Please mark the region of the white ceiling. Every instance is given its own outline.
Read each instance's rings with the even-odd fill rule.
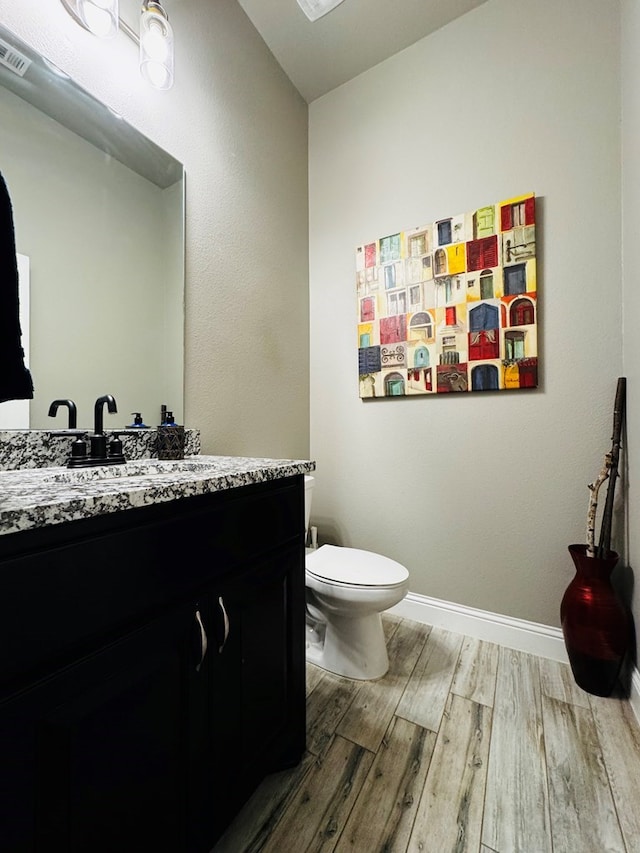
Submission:
[[[478,6],[487,0],[345,0],[335,9],[313,23],[308,20],[296,0],[237,0],[244,10],[287,75],[307,102],[312,101]]]

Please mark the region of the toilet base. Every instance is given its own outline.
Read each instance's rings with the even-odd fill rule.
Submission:
[[[324,625],[324,642],[320,633],[307,630],[306,660],[332,673],[355,680],[372,680],[382,678],[390,667],[380,613],[372,613],[362,616],[343,617],[334,613]]]

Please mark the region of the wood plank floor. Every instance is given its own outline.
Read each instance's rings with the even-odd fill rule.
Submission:
[[[576,686],[568,666],[385,614],[384,623],[390,659],[389,673],[377,682],[354,682],[307,665],[307,752],[297,768],[267,777],[214,849],[214,853],[330,853],[408,853],[640,853],[640,729],[627,700],[589,696]]]

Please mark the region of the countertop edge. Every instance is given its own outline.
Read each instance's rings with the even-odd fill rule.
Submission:
[[[195,463],[196,471],[175,471],[131,476],[110,476],[96,471],[96,478],[78,482],[62,482],[55,480],[69,475],[69,469],[59,467],[5,471],[0,471],[0,536],[58,524],[221,491],[313,472],[316,466],[313,460],[293,460],[244,457],[204,456],[199,455],[187,458]]]

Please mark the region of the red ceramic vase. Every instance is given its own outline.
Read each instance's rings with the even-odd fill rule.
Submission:
[[[569,551],[576,569],[576,574],[566,590],[562,600],[560,614],[565,644],[575,681],[584,690],[597,696],[610,696],[614,688],[629,646],[630,636],[630,622],[628,613],[616,594],[611,583],[611,574],[618,560],[618,554],[611,551],[606,559],[586,555],[586,545],[569,545]]]

